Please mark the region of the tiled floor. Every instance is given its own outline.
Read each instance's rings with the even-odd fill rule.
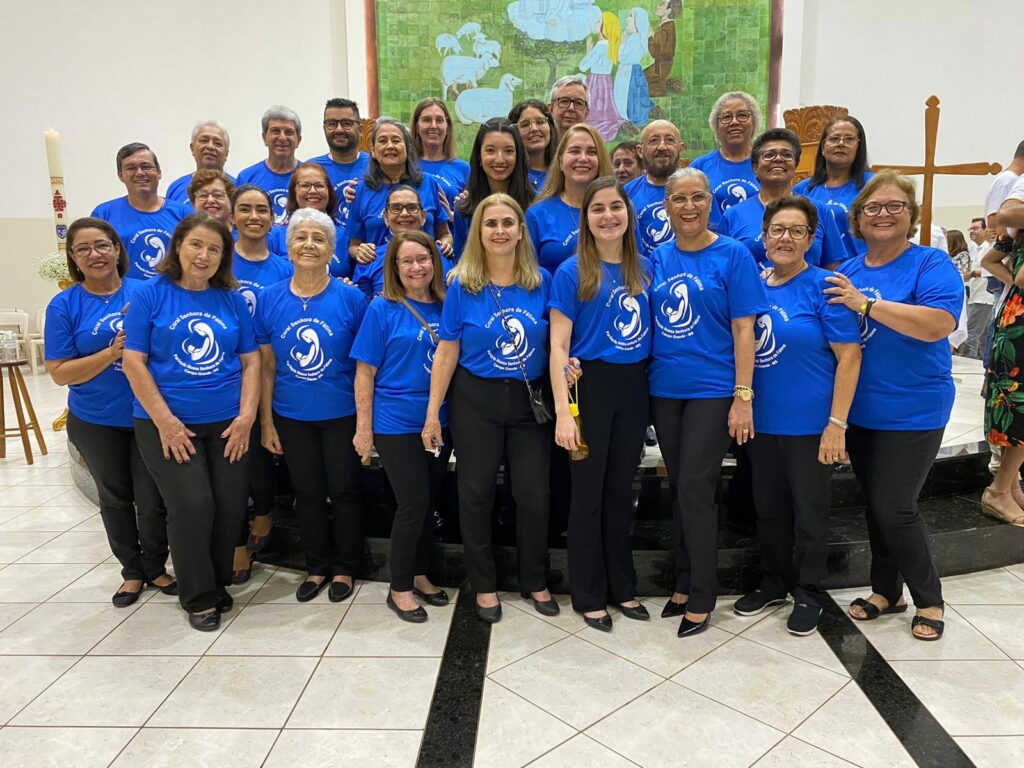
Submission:
[[[65,437],[46,430],[50,455],[27,467],[14,440],[0,466],[0,763],[4,768],[112,766],[414,766],[454,608],[430,609],[431,620],[420,626],[400,624],[383,604],[387,585],[365,582],[346,604],[296,604],[293,594],[302,574],[258,565],[251,583],[234,590],[236,605],[217,634],[191,631],[174,599],[149,590],[131,609],[113,609],[108,600],[119,579],[94,506],[71,485]],[[617,767],[622,766],[911,766],[914,762],[820,635],[795,639],[785,631],[786,608],[745,619],[731,613],[731,599],[722,599],[706,633],[682,642],[674,636],[678,620],[658,619],[663,598],[650,598],[651,623],[632,622],[617,614],[612,634],[587,629],[562,596],[560,617],[543,618],[516,594],[505,594],[504,619],[492,629],[479,725],[475,766]],[[938,644],[912,641],[908,613],[857,626],[978,766],[1024,766],[1024,566],[945,579],[948,633]],[[980,439],[980,377],[972,361],[957,362],[960,395],[946,444]],[[63,393],[42,377],[28,377],[40,419],[48,424],[62,409]],[[841,605],[864,590],[834,593]]]

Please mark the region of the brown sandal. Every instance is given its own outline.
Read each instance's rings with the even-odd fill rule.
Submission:
[[[1019,515],[1007,514],[995,507],[990,502],[986,501],[986,494],[990,494],[994,496],[1001,497],[1005,496],[1011,493],[1010,489],[999,491],[990,486],[983,491],[981,499],[981,505],[983,513],[997,520],[1019,527],[1024,527],[1024,511]]]

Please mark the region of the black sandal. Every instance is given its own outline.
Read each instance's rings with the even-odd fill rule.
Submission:
[[[919,615],[915,615],[912,620],[912,634],[915,639],[923,641],[933,641],[941,638],[944,631],[944,620],[932,619]],[[921,635],[913,630],[918,626],[925,626],[935,630],[935,635]]]
[[[857,598],[851,602],[850,607],[859,607],[864,611],[865,617],[861,618],[848,613],[851,618],[857,621],[869,621],[874,620],[883,615],[902,613],[908,609],[908,605],[906,602],[902,603],[891,604],[883,610],[874,604],[863,598]]]

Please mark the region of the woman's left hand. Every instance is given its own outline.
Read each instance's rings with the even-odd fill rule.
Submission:
[[[235,418],[221,434],[221,438],[227,438],[224,451],[224,457],[232,463],[239,461],[249,450],[249,442],[253,421],[244,419],[240,416]]]
[[[829,422],[823,432],[820,443],[818,461],[823,464],[844,463],[848,461],[845,445],[845,430]]]
[[[567,386],[572,387],[582,378],[583,374],[579,358],[571,357],[567,359],[569,364],[565,366],[564,370]]]
[[[450,258],[453,252],[453,245],[451,241],[447,239],[443,239],[435,241],[442,256]]]
[[[729,434],[738,444],[742,445],[755,437],[753,421],[752,403],[735,399],[729,411],[728,418],[728,424]]]
[[[364,465],[368,465],[371,457],[371,451],[373,444],[373,433],[369,430],[361,430],[356,432],[353,438],[353,445],[356,452],[360,457],[361,461]]]
[[[848,277],[837,271],[825,279],[835,287],[825,288],[824,293],[830,296],[827,303],[834,304],[841,304],[852,311],[859,312],[861,308],[867,301],[867,297],[851,283]]]

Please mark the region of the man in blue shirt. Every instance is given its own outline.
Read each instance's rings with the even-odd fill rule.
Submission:
[[[673,233],[664,205],[665,190],[668,179],[676,169],[685,144],[681,139],[679,130],[668,120],[654,120],[646,126],[641,135],[639,150],[645,170],[645,174],[624,185],[627,195],[633,203],[637,224],[637,237],[641,255],[649,257],[657,246],[672,239]]]
[[[196,125],[193,129],[189,149],[195,160],[196,166],[195,170],[212,169],[223,172],[225,163],[229,152],[230,138],[225,128],[215,120],[206,120]],[[183,204],[188,204],[188,187],[195,172],[191,172],[173,181],[167,189],[166,198]]]
[[[237,185],[250,183],[261,187],[270,195],[276,224],[284,223],[289,182],[295,168],[299,163],[294,153],[301,142],[301,122],[299,117],[292,109],[275,104],[264,113],[261,123],[263,141],[268,150],[268,158],[244,169],[238,174]]]
[[[338,207],[336,211],[329,212],[337,224],[344,225],[348,203],[345,199],[344,188],[350,182],[356,182],[365,174],[369,161],[369,154],[358,150],[361,131],[361,121],[357,102],[343,98],[332,98],[326,102],[323,119],[324,134],[329,149],[329,153],[309,159],[324,167],[337,195]]]
[[[128,195],[102,203],[95,208],[91,215],[109,222],[123,241],[131,265],[126,276],[145,281],[154,276],[157,264],[163,259],[175,227],[191,211],[180,204],[161,197],[158,190],[162,174],[155,153],[145,144],[134,142],[120,148],[116,157],[118,177],[125,186]]]

